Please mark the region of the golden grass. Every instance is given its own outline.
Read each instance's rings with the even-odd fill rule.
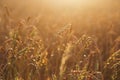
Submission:
[[[120,45],[120,34],[119,29],[120,31],[119,19],[116,20],[116,18],[112,17],[117,22],[109,23],[111,21],[108,21],[108,23],[104,23],[104,18],[103,16],[101,20],[103,23],[99,24],[98,22],[94,20],[95,25],[91,23],[87,23],[93,25],[93,27],[88,27],[84,28],[78,32],[74,29],[72,24],[68,24],[64,26],[63,25],[63,29],[59,29],[58,33],[53,32],[50,28],[43,27],[44,24],[43,24],[41,20],[35,18],[31,18],[31,17],[21,19],[21,20],[13,17],[13,16],[7,7],[5,7],[0,14],[0,80],[119,80],[120,78]],[[84,23],[80,26],[87,26]],[[76,22],[74,23],[78,25]],[[49,26],[51,26],[54,24],[50,23],[53,24]]]

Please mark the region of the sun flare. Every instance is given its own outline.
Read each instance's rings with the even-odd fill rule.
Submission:
[[[68,7],[66,8],[70,8],[73,7],[71,8],[76,7],[84,7],[82,6],[87,7],[90,5],[100,4],[98,3],[101,1],[95,0],[45,0],[45,3],[47,3],[55,8],[62,7],[63,8]]]
[[[53,3],[63,5],[75,5],[84,1],[80,0],[53,0]]]

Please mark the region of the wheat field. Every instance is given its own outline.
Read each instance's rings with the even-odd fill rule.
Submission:
[[[88,0],[39,0],[0,0],[0,80],[120,80],[120,9],[119,0]]]

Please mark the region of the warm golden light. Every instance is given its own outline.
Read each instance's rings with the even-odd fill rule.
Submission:
[[[54,4],[52,5],[63,6],[73,6],[86,4],[90,3],[90,1],[88,0],[51,0],[50,3]]]
[[[63,8],[67,7],[68,8],[72,8],[77,7],[75,8],[80,8],[83,7],[81,8],[87,7],[93,5],[91,6],[96,5],[97,5],[101,3],[102,2],[104,1],[102,0],[44,0],[44,2],[51,6],[55,8]]]
[[[80,4],[80,3],[85,1],[81,0],[53,0],[53,3],[59,5],[70,5],[68,6],[73,5]]]
[[[114,80],[120,80],[120,0],[0,0],[0,80]]]

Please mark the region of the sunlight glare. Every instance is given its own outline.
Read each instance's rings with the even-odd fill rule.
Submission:
[[[82,5],[90,2],[87,0],[51,0],[51,3],[55,5],[62,6],[71,6]]]

